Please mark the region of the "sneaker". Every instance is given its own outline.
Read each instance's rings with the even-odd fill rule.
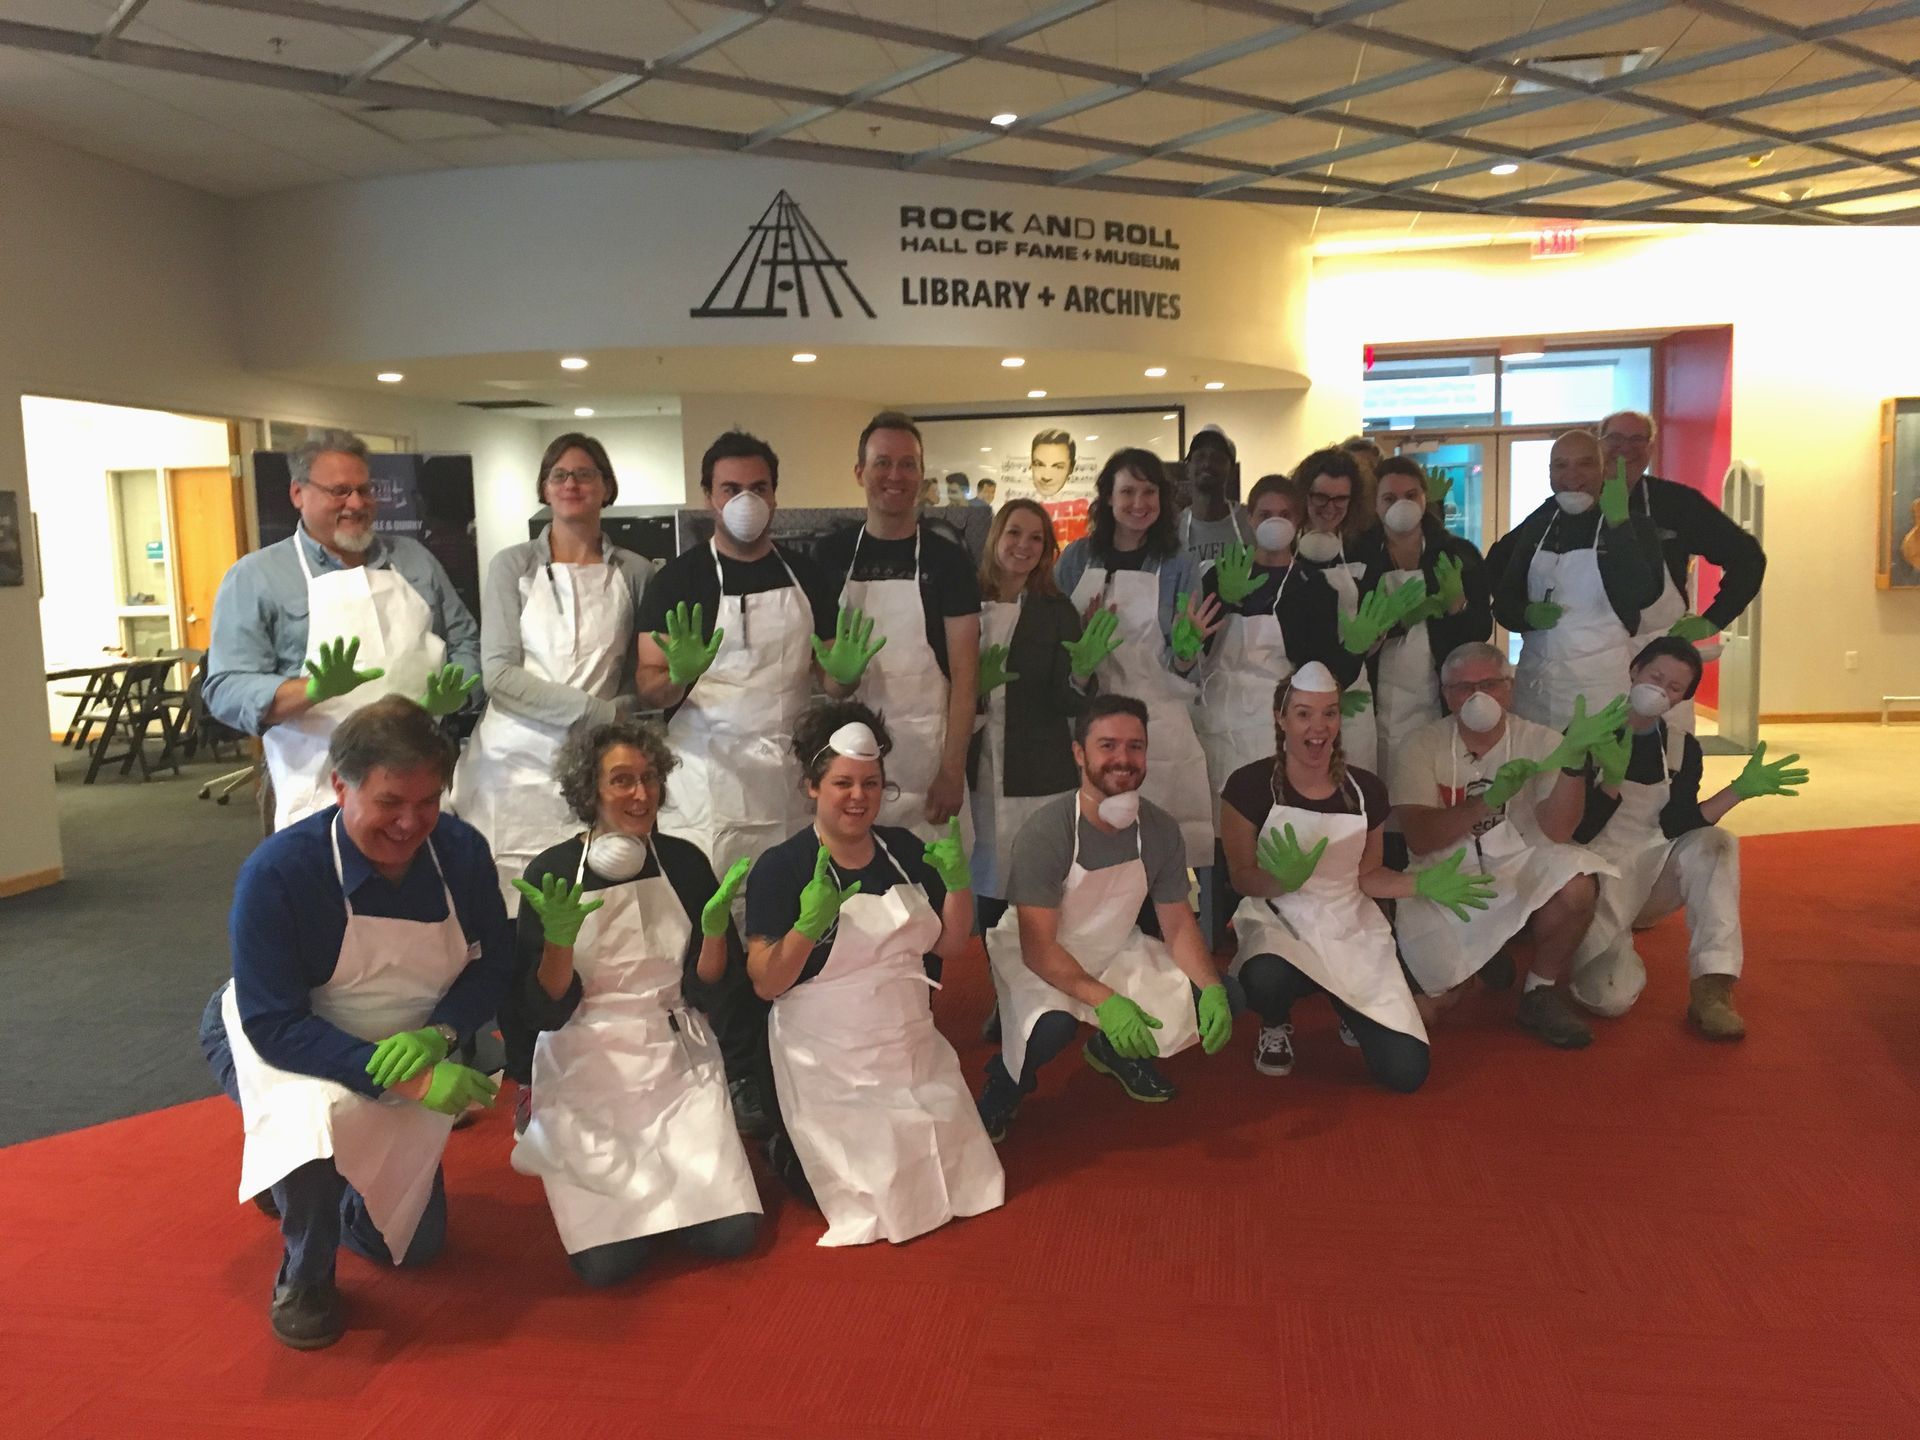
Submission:
[[[1003,1141],[1024,1097],[1018,1085],[1010,1079],[1000,1058],[996,1056],[986,1066],[986,1080],[977,1102],[977,1107],[981,1122],[990,1140],[997,1145]]]
[[[1347,1022],[1343,1019],[1339,1022],[1338,1033],[1341,1044],[1348,1048],[1359,1048],[1359,1043],[1357,1038]]]
[[[1520,999],[1517,1018],[1520,1026],[1556,1048],[1569,1049],[1585,1048],[1593,1038],[1591,1029],[1574,1011],[1560,987],[1553,985],[1542,985],[1524,993]]]
[[[1743,1038],[1745,1033],[1744,1021],[1731,1004],[1730,993],[1736,977],[1725,974],[1708,974],[1693,978],[1690,985],[1690,1002],[1686,1018],[1705,1039],[1733,1041]]]
[[[270,1322],[274,1335],[285,1345],[302,1351],[328,1347],[339,1340],[344,1331],[338,1288],[331,1284],[317,1285],[282,1284],[276,1286],[270,1309]]]
[[[765,1138],[775,1128],[765,1106],[763,1088],[752,1076],[729,1081],[729,1093],[737,1130],[743,1135],[753,1139]]]
[[[1294,1053],[1292,1041],[1293,1029],[1291,1022],[1273,1026],[1262,1026],[1258,1033],[1255,1062],[1256,1071],[1271,1076],[1284,1076],[1290,1074],[1294,1064]]]
[[[1085,1062],[1096,1071],[1116,1079],[1131,1098],[1146,1103],[1162,1103],[1175,1097],[1178,1089],[1163,1076],[1150,1060],[1124,1058],[1117,1053],[1104,1033],[1097,1033],[1085,1045],[1082,1052]]]

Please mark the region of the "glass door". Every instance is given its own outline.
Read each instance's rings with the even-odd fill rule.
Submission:
[[[1450,481],[1444,504],[1446,527],[1484,552],[1506,527],[1497,499],[1499,492],[1499,449],[1495,434],[1488,432],[1440,435],[1415,435],[1391,441],[1393,452],[1419,460],[1433,480]]]

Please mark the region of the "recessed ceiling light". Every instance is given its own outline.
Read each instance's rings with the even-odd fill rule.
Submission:
[[[1167,372],[1165,367],[1161,366],[1155,366],[1146,368],[1143,373],[1148,378],[1159,378],[1165,376]]]
[[[1027,398],[1046,398],[1048,392],[1043,389],[1034,389],[1027,392]]]
[[[1171,420],[1176,418],[1176,413],[1168,413],[1161,416],[1162,420]]]
[[[1019,119],[1018,115],[1012,112],[1001,112],[991,117],[989,123],[994,126],[1004,128],[1012,125]]]
[[[1519,167],[1517,163],[1511,162],[1501,162],[1490,167],[1490,174],[1497,176],[1507,176],[1517,173]]]
[[[1090,443],[1096,441],[1100,438],[1097,434],[1090,434],[1084,437],[1085,441]]]
[[[799,352],[792,355],[792,362],[803,364],[812,363],[817,360],[817,355],[811,352]]]
[[[399,383],[405,378],[401,372],[387,371],[378,373],[376,378],[378,382],[390,384]]]
[[[1015,356],[1009,356],[1002,359],[1000,363],[1003,368],[1016,369],[1022,367],[1026,362],[1023,357]]]
[[[1210,381],[1205,383],[1204,388],[1209,391],[1220,390],[1224,388],[1224,382],[1218,381]]]
[[[559,362],[561,368],[571,371],[583,370],[588,367],[589,361],[583,357],[570,356],[562,358]]]
[[[592,407],[576,407],[573,412],[575,418],[590,418],[596,413]]]
[[[1503,364],[1523,363],[1545,359],[1544,352],[1536,351],[1524,351],[1509,354],[1501,357]]]
[[[991,453],[992,447],[990,446],[981,446],[980,449],[981,453]]]

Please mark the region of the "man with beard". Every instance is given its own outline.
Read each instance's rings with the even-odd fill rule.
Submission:
[[[1228,546],[1252,544],[1252,530],[1237,499],[1237,452],[1232,442],[1217,425],[1206,425],[1196,432],[1190,443],[1184,466],[1191,492],[1191,506],[1180,518],[1180,537],[1197,573],[1216,560]]]
[[[978,1105],[983,1124],[996,1143],[1003,1139],[1023,1097],[1035,1088],[1038,1069],[1064,1049],[1083,1021],[1098,1027],[1082,1052],[1090,1067],[1117,1080],[1131,1098],[1148,1103],[1170,1100],[1177,1091],[1152,1062],[1198,1042],[1212,1055],[1229,1041],[1236,1005],[1209,954],[1187,901],[1188,875],[1180,828],[1174,818],[1139,795],[1147,764],[1147,710],[1142,702],[1124,695],[1100,695],[1076,718],[1073,754],[1082,776],[1078,789],[1033,814],[1015,841],[1008,882],[1008,911],[986,937],[1002,1022],[1002,1052],[990,1061]],[[1137,925],[1142,903],[1150,898],[1165,940],[1146,936]]]

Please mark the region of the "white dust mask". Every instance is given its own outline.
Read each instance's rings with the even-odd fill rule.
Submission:
[[[1401,498],[1390,504],[1381,517],[1387,531],[1397,535],[1405,535],[1420,527],[1425,508],[1411,499]]]
[[[1595,496],[1585,491],[1555,491],[1555,500],[1562,512],[1569,516],[1578,516],[1590,512],[1596,502]]]
[[[1297,531],[1294,522],[1284,516],[1270,516],[1261,521],[1255,529],[1255,542],[1258,548],[1270,552],[1279,552],[1288,549],[1294,542]]]
[[[1458,713],[1460,721],[1468,729],[1477,733],[1485,733],[1494,729],[1500,722],[1505,712],[1499,701],[1485,691],[1476,691],[1462,706]]]
[[[1102,821],[1117,828],[1125,828],[1134,824],[1138,817],[1141,799],[1139,792],[1135,790],[1106,796],[1098,803],[1097,812]]]
[[[1338,536],[1329,532],[1309,531],[1298,539],[1298,552],[1305,559],[1316,564],[1322,564],[1334,560],[1341,554],[1342,546]]]
[[[595,873],[611,881],[622,882],[633,879],[644,867],[649,853],[647,844],[639,838],[620,832],[608,832],[593,836],[588,846],[587,863]]]
[[[731,537],[739,543],[748,544],[758,540],[766,529],[771,515],[771,508],[758,494],[744,491],[726,502],[720,513],[720,520]]]
[[[1645,683],[1632,685],[1629,694],[1629,707],[1634,714],[1642,718],[1653,719],[1663,716],[1672,708],[1672,702],[1663,687]]]

